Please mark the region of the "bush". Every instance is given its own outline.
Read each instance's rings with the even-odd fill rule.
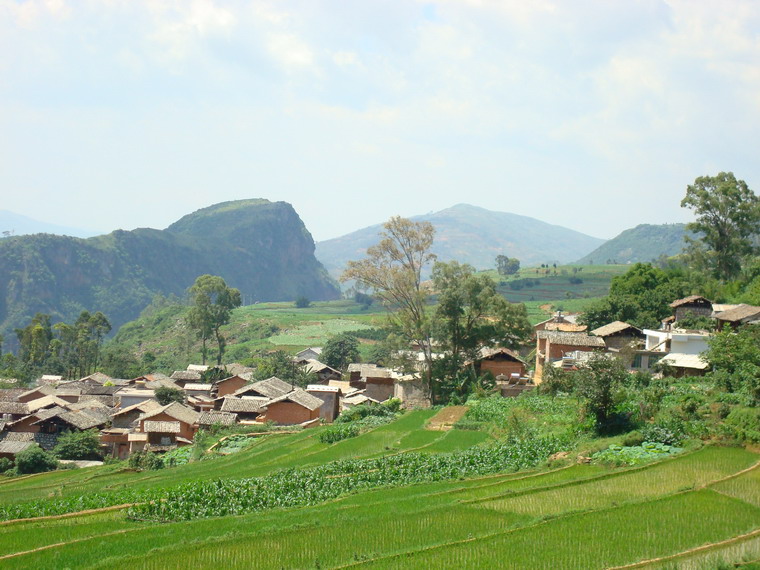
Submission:
[[[378,405],[363,404],[355,406],[341,413],[341,414],[335,421],[337,424],[353,422],[369,416],[389,417],[394,416],[396,412],[393,409],[394,404],[387,405],[385,403]]]
[[[342,424],[335,424],[325,429],[317,435],[317,439],[322,443],[331,444],[349,438],[358,436],[360,431],[359,426],[355,423],[346,423]]]
[[[665,445],[678,445],[686,438],[685,428],[682,421],[675,419],[670,420],[644,426],[641,432],[646,441],[664,444]]]
[[[99,438],[99,434],[96,429],[78,432],[68,432],[63,434],[59,437],[58,442],[52,452],[60,459],[75,460],[101,460],[102,454]]]
[[[20,452],[16,456],[16,469],[19,474],[29,474],[45,472],[55,470],[58,466],[58,461],[53,454],[35,445],[28,448]]]
[[[640,446],[646,439],[641,432],[637,431],[632,431],[623,438],[622,445],[626,447],[633,447]]]
[[[9,459],[5,457],[1,458],[0,459],[0,472],[4,473],[5,472],[9,470],[13,467],[13,462]]]
[[[131,468],[135,469],[156,470],[164,468],[164,463],[163,458],[154,453],[142,451],[137,451],[130,454],[128,461]]]
[[[756,408],[734,408],[728,415],[725,421],[725,426],[731,436],[737,440],[755,443],[760,443],[760,409]]]
[[[309,307],[311,303],[309,299],[307,297],[303,296],[299,296],[295,301],[295,307],[298,308],[307,308]]]

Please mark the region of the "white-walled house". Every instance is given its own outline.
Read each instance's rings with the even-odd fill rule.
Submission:
[[[708,363],[699,356],[708,349],[708,340],[712,334],[707,332],[678,329],[666,330],[656,330],[644,329],[646,337],[644,350],[637,354],[634,367],[644,370],[649,370],[658,361],[669,364],[680,375],[700,375],[708,368]]]

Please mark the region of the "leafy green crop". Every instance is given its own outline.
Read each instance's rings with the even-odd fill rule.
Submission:
[[[656,442],[644,442],[639,446],[630,446],[610,445],[608,449],[597,452],[592,455],[592,459],[596,461],[616,465],[637,465],[649,462],[663,457],[669,455],[680,453],[684,449]]]

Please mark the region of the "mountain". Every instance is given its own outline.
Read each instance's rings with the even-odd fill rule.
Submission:
[[[82,238],[94,236],[97,232],[83,229],[57,225],[39,221],[16,213],[5,210],[0,210],[0,239],[14,235],[23,235],[39,233],[46,233],[82,237]]]
[[[229,285],[240,289],[244,302],[290,300],[302,295],[314,300],[331,299],[339,295],[338,288],[315,257],[313,239],[291,204],[262,200],[243,200],[218,204],[185,216],[165,230],[141,229],[130,231],[117,230],[107,235],[84,239],[46,234],[10,237],[0,240],[0,333],[27,324],[36,311],[51,314],[54,320],[72,321],[83,309],[105,313],[115,329],[125,322],[134,319],[156,294],[182,296],[198,275],[208,273],[222,276]]]
[[[414,217],[413,221],[430,221],[436,229],[433,251],[441,261],[457,260],[474,266],[479,269],[495,268],[495,257],[500,254],[518,258],[524,266],[545,263],[566,263],[586,254],[602,244],[604,240],[586,235],[563,227],[546,223],[533,218],[504,212],[497,212],[466,204],[460,204],[438,212]],[[351,233],[344,236],[316,243],[316,256],[333,276],[338,276],[343,270],[347,261],[360,259],[368,247],[376,243],[383,225],[378,224]]]
[[[647,262],[657,259],[662,255],[671,256],[679,254],[684,246],[684,236],[688,233],[692,238],[695,234],[686,231],[686,224],[664,224],[658,225],[642,224],[624,231],[614,238],[606,242],[592,252],[579,259],[576,263],[583,264],[601,264],[613,262],[622,264],[640,262]]]

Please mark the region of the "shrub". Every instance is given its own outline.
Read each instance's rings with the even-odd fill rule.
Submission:
[[[393,404],[386,405],[384,404],[378,405],[360,404],[362,405],[355,406],[341,413],[341,414],[335,421],[335,423],[348,423],[356,421],[369,416],[390,417],[396,415],[392,408]]]
[[[321,443],[331,444],[349,438],[358,436],[360,431],[359,426],[355,423],[346,423],[342,424],[335,424],[327,428],[318,434],[317,438]]]
[[[295,304],[296,308],[307,308],[309,307],[311,303],[309,299],[304,296],[300,296],[295,300]]]
[[[58,466],[58,462],[55,456],[51,453],[35,445],[28,448],[20,452],[16,456],[16,469],[19,474],[29,474],[38,473],[55,470]]]
[[[647,425],[642,428],[641,432],[646,441],[670,445],[677,445],[681,443],[686,436],[685,429],[683,422],[675,418],[670,420]]]
[[[0,458],[0,472],[4,472],[3,473],[7,471],[13,467],[13,462],[9,459],[5,457],[1,457],[3,458]]]
[[[52,452],[60,459],[77,460],[97,460],[101,459],[102,455],[99,438],[98,430],[89,430],[78,432],[68,432],[63,434],[59,437],[58,442]]]
[[[760,409],[756,408],[734,408],[728,415],[725,421],[725,427],[729,430],[729,434],[737,440],[756,443],[760,443]]]
[[[641,432],[637,431],[633,431],[626,435],[622,442],[623,446],[628,447],[633,447],[640,446],[646,439]]]
[[[154,453],[142,451],[137,451],[130,454],[128,462],[130,467],[134,469],[156,470],[164,468],[164,463],[163,458]]]

